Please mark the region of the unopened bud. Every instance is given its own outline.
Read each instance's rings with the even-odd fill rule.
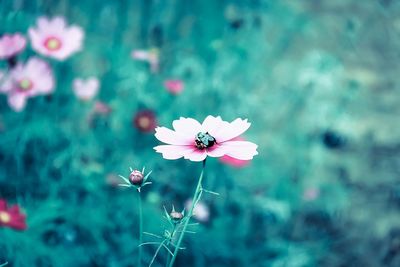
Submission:
[[[169,215],[170,217],[174,223],[178,223],[183,219],[184,215],[180,212],[172,211]]]
[[[137,170],[133,170],[129,176],[129,180],[132,185],[134,185],[138,186],[142,185],[144,178],[143,173]]]

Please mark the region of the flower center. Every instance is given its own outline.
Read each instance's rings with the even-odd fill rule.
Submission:
[[[46,39],[44,44],[47,49],[53,51],[59,50],[61,48],[62,44],[60,40],[58,38],[54,37],[50,37]]]
[[[33,84],[29,79],[25,78],[23,78],[23,79],[19,81],[19,87],[22,91],[26,91],[30,90],[33,86]]]
[[[141,128],[147,128],[149,127],[151,122],[150,123],[150,119],[146,117],[143,117],[139,119],[138,123]]]
[[[195,145],[197,148],[202,150],[203,149],[212,147],[216,142],[215,138],[208,133],[209,132],[203,133],[204,132],[200,132],[196,135],[195,140]]]
[[[10,222],[11,218],[9,214],[7,212],[1,211],[0,212],[0,223],[6,223]]]

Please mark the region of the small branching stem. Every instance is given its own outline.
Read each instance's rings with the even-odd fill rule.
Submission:
[[[160,250],[164,245],[164,244],[166,241],[167,240],[163,240],[158,247],[149,265],[149,267],[151,267],[151,266],[155,260]]]
[[[183,225],[178,241],[175,247],[174,253],[170,262],[168,266],[173,267],[175,260],[180,249],[181,244],[184,236],[186,232],[186,229],[193,214],[193,211],[197,202],[200,200],[202,189],[202,183],[205,167],[206,160],[204,160],[202,169],[193,198],[192,197],[192,202],[191,207]]]

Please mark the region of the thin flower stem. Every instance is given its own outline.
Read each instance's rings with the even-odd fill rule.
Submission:
[[[172,267],[174,263],[178,253],[180,249],[181,243],[185,234],[187,226],[188,226],[191,216],[192,218],[194,208],[201,194],[202,188],[202,183],[204,172],[206,160],[204,160],[202,169],[197,185],[192,201],[191,207],[188,214],[183,226],[182,231],[181,229],[182,233],[180,235],[174,251],[174,254],[169,264],[169,267]]]
[[[149,267],[151,267],[151,266],[156,258],[161,248],[163,247],[166,240],[163,240],[158,247],[149,265]]]
[[[169,264],[171,259],[171,255],[173,256],[173,252],[172,254],[169,254],[168,255],[166,263],[166,267],[168,267]],[[173,228],[171,235],[171,240],[174,236],[176,231],[176,223],[175,225],[174,223]]]
[[[142,199],[141,194],[142,193],[138,192],[139,204],[139,243],[142,244],[143,240],[143,218],[142,203]],[[138,263],[138,267],[141,267],[142,261],[142,246],[139,246],[139,252]]]

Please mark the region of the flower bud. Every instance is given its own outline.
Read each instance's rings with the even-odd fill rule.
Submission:
[[[174,223],[178,223],[182,220],[184,216],[183,213],[175,211],[172,211],[169,215],[171,219]]]
[[[143,173],[137,170],[133,170],[129,176],[129,180],[132,185],[141,186],[144,180],[144,178]]]

